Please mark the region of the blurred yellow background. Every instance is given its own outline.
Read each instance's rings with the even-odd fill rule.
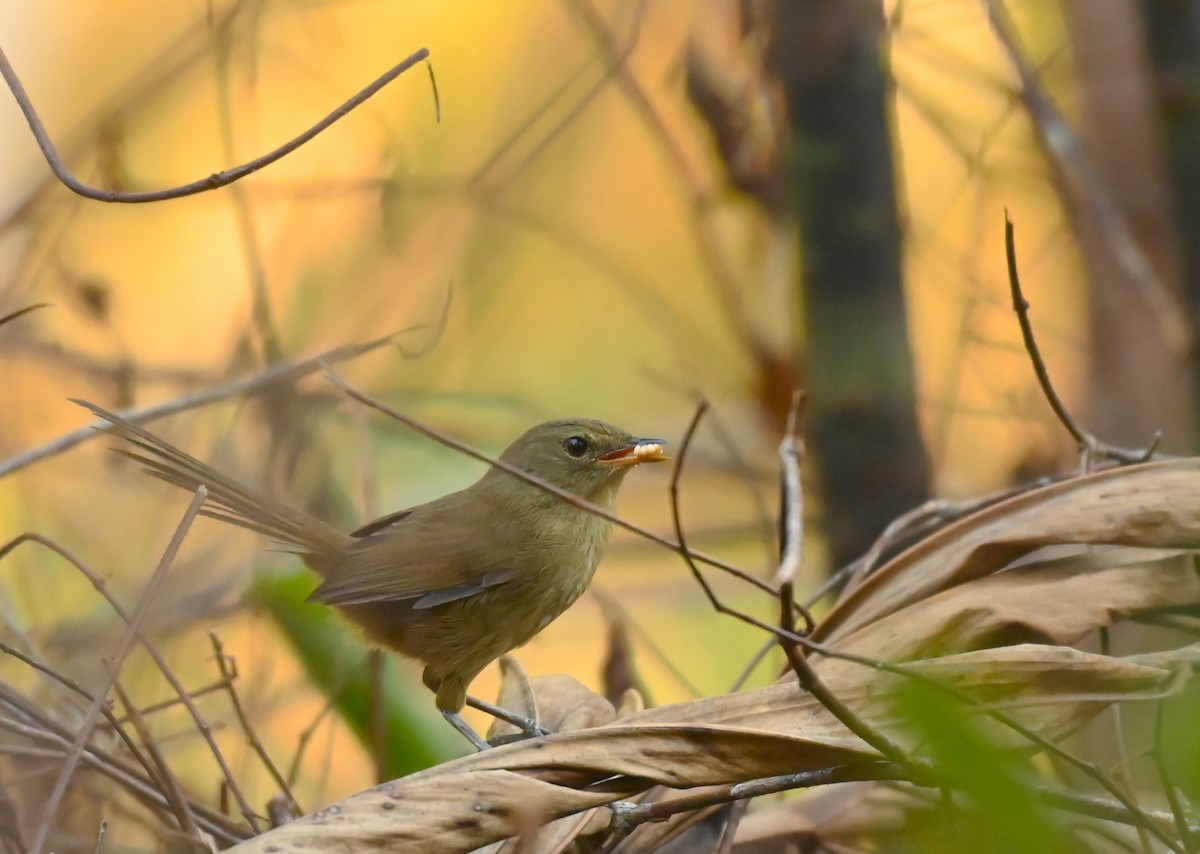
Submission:
[[[603,418],[677,443],[701,394],[715,405],[683,476],[683,512],[694,544],[765,578],[772,570],[778,431],[761,410],[747,354],[714,283],[712,255],[729,269],[745,313],[780,351],[792,346],[794,242],[725,186],[710,140],[683,93],[683,53],[695,44],[739,66],[729,4],[715,0],[531,2],[97,3],[56,0],[0,6],[0,41],[73,171],[96,186],[150,190],[193,180],[252,158],[294,136],[417,47],[430,49],[439,102],[421,65],[304,147],[232,188],[152,205],[111,205],[79,199],[53,182],[13,101],[0,97],[2,314],[36,301],[52,305],[0,331],[5,416],[0,419],[0,461],[88,423],[71,396],[113,407],[162,403],[261,369],[266,341],[293,360],[407,329],[400,344],[337,366],[354,385],[443,430],[494,453],[536,420],[573,415]],[[1002,484],[1016,464],[1070,447],[1038,397],[1006,299],[1002,224],[1006,206],[1018,226],[1023,272],[1046,359],[1069,402],[1077,392],[1086,345],[1077,253],[980,4],[966,0],[916,0],[889,5],[910,325],[919,372],[920,413],[940,493],[965,497]],[[241,689],[271,753],[290,758],[302,731],[320,718],[296,793],[310,807],[369,785],[374,768],[356,740],[327,715],[270,621],[237,605],[253,570],[291,564],[252,536],[203,520],[193,530],[148,622],[189,687],[217,678],[205,633],[215,629],[239,664]],[[342,524],[428,499],[469,483],[482,468],[342,400],[318,373],[300,384],[315,409],[302,427],[301,465],[288,465],[253,406],[240,399],[156,421],[154,430],[253,484],[279,480],[281,467],[312,486],[327,467],[353,505]],[[131,608],[188,501],[107,454],[103,438],[0,479],[0,540],[30,529],[55,539],[97,569]],[[678,557],[618,530],[595,585],[634,621],[635,661],[657,704],[727,690],[763,638],[711,610]],[[87,583],[60,560],[26,546],[0,563],[0,596],[8,623],[84,684],[94,684],[121,628]],[[530,673],[567,672],[598,688],[608,629],[597,597],[588,596],[517,655]],[[1070,59],[1051,3],[1010,4],[1053,93],[1070,108]],[[657,532],[670,533],[667,467],[635,472],[622,494],[622,515]],[[212,797],[213,769],[184,718],[171,713],[155,723],[191,787]],[[219,700],[205,700],[254,804],[273,793]],[[594,11],[653,109],[653,122],[633,104],[588,21]],[[124,669],[130,686],[146,704],[171,693],[136,655]],[[772,602],[722,582],[734,602],[769,620]],[[811,536],[809,590],[824,570],[818,532]],[[695,219],[709,216],[719,240],[705,247]],[[33,686],[33,676],[5,661],[4,678]],[[497,677],[489,670],[474,693],[494,697]],[[684,675],[674,676],[645,638]]]

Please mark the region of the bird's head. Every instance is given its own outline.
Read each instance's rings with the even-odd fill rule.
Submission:
[[[594,503],[607,506],[611,503],[624,476],[634,467],[645,462],[656,462],[668,459],[663,453],[664,439],[638,438],[613,425],[598,420],[573,419],[548,422],[532,428],[510,445],[499,459],[537,477]],[[494,468],[493,475],[503,474]]]

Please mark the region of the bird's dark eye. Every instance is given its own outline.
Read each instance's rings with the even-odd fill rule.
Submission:
[[[564,443],[564,447],[568,455],[574,458],[581,458],[589,450],[589,442],[582,436],[575,435],[566,439]]]

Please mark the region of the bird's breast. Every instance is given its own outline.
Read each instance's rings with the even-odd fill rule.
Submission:
[[[533,586],[528,592],[538,602],[545,619],[539,619],[538,631],[565,610],[584,593],[591,581],[603,553],[611,528],[608,521],[574,508],[563,508],[544,520],[535,536],[531,537],[530,550],[526,557],[530,571],[525,573]]]

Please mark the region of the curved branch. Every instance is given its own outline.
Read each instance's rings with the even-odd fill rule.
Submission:
[[[37,143],[55,176],[68,188],[80,196],[102,202],[131,204],[154,202],[194,195],[229,185],[273,163],[305,144],[360,105],[413,66],[429,57],[428,49],[422,48],[386,72],[307,130],[266,154],[240,165],[183,185],[160,190],[140,192],[123,192],[94,188],[82,182],[69,171],[58,153],[20,80],[4,52],[0,48],[0,72],[28,123]]]

